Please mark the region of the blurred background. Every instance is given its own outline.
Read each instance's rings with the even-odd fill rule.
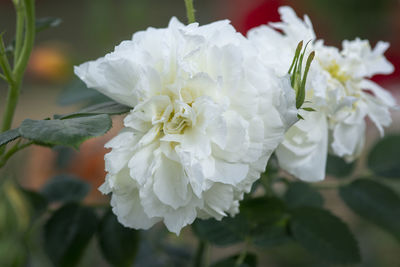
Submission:
[[[63,21],[59,26],[45,31],[39,34],[29,63],[14,123],[16,128],[24,118],[40,119],[73,111],[93,101],[104,101],[103,97],[90,90],[83,90],[82,84],[74,78],[72,66],[100,57],[109,52],[123,40],[130,39],[133,33],[150,27],[166,27],[171,16],[177,16],[182,22],[186,22],[184,0],[37,0],[36,7],[37,17],[57,17]],[[325,39],[326,43],[340,47],[342,39],[368,38],[373,46],[379,39],[392,43],[386,55],[397,69],[392,75],[374,77],[374,80],[390,91],[400,101],[400,0],[298,0],[294,1],[272,0],[194,0],[197,20],[202,24],[221,19],[229,19],[238,30],[244,34],[253,27],[272,21],[279,21],[277,8],[282,5],[291,5],[299,15],[308,14],[313,22],[318,38]],[[97,187],[105,180],[103,157],[106,151],[102,146],[121,128],[121,118],[116,117],[113,130],[104,137],[92,139],[84,143],[79,152],[68,148],[51,149],[40,147],[32,147],[17,156],[10,161],[0,175],[13,176],[25,187],[37,190],[50,178],[62,174],[70,174],[85,180],[91,184],[91,192],[85,200],[88,203],[104,203],[109,201],[97,191]],[[326,206],[349,223],[360,244],[364,260],[361,266],[400,266],[400,247],[393,237],[356,217],[344,206],[334,192],[328,191],[323,193],[327,199]],[[190,230],[187,228],[180,239],[167,235],[168,243],[174,244],[173,248],[163,247],[157,252],[143,248],[139,251],[138,266],[186,266],[184,259],[190,256],[195,246]],[[257,251],[261,258],[261,266],[324,266],[297,245],[289,244]],[[0,31],[5,31],[5,42],[10,43],[13,39],[15,28],[15,13],[11,0],[0,0]],[[97,252],[96,245],[92,244],[81,266],[108,266]],[[211,247],[210,258],[214,260],[240,250],[240,246],[225,248]],[[393,115],[394,122],[386,133],[400,133],[400,114],[397,110]],[[378,131],[369,123],[367,150],[378,138]],[[6,93],[6,84],[0,80],[0,115],[2,115]],[[155,239],[166,232],[157,226],[152,233],[147,233],[149,241]],[[166,254],[179,255],[184,260],[175,262]],[[143,265],[146,257],[152,259],[154,263]],[[359,164],[362,169],[363,160]]]

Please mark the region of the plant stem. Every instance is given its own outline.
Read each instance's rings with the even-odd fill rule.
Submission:
[[[247,255],[249,243],[250,243],[250,238],[246,238],[245,245],[242,251],[237,259],[235,263],[235,267],[240,267],[243,263]]]
[[[24,3],[21,1],[16,1],[18,2],[14,2],[14,4],[16,12],[16,35],[15,39],[14,60],[14,66],[15,66],[19,57],[22,47],[23,36],[24,26]]]
[[[6,56],[5,46],[3,41],[2,34],[0,34],[0,66],[2,69],[4,73],[4,75],[10,85],[14,83],[14,81],[10,65],[8,61],[7,54]]]
[[[240,267],[243,263],[247,255],[247,248],[244,248],[244,249],[240,254],[235,263],[235,267]]]
[[[196,21],[195,16],[195,10],[193,6],[193,0],[185,0],[186,11],[187,15],[188,23],[190,24],[195,22]]]
[[[33,142],[31,141],[22,145],[19,145],[19,143],[15,144],[12,148],[8,150],[6,154],[0,159],[0,168],[2,168],[7,162],[9,158],[17,152],[33,144]]]
[[[34,0],[21,0],[17,1],[13,1],[17,12],[16,48],[14,52],[14,62],[13,71],[11,71],[5,51],[4,44],[0,35],[0,64],[4,72],[4,76],[6,77],[9,84],[9,88],[6,102],[6,106],[3,118],[0,132],[5,132],[11,128],[12,123],[20,93],[20,88],[29,58],[33,47],[35,35],[35,19]],[[3,146],[0,150],[0,156],[5,153],[6,146]],[[23,24],[25,21],[25,35],[22,46],[23,28]],[[4,156],[6,157],[8,153]]]
[[[206,250],[207,246],[206,242],[199,240],[198,246],[196,252],[194,260],[194,267],[202,267],[205,265],[204,262],[204,254]]]
[[[1,132],[5,132],[11,128],[12,121],[15,111],[16,105],[18,101],[19,95],[19,84],[10,84],[9,87],[6,103],[5,114],[4,112],[3,118]]]
[[[25,29],[25,38],[21,53],[14,67],[13,73],[16,81],[21,81],[23,75],[25,71],[30,55],[34,43],[35,33],[35,19],[34,0],[24,0],[24,13],[26,18]]]

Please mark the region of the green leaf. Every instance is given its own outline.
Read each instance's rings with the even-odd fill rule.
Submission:
[[[48,202],[46,198],[37,192],[25,189],[22,189],[23,194],[24,192],[25,197],[31,208],[31,214],[34,219],[38,218],[41,215],[46,211],[48,204]]]
[[[256,267],[257,265],[257,259],[256,255],[251,253],[247,253],[243,261],[240,265],[236,265],[236,263],[237,261],[240,256],[239,254],[223,259],[211,265],[211,267],[234,267],[232,266],[241,267]]]
[[[104,216],[101,221],[99,227],[98,234],[98,238],[100,246],[102,253],[107,261],[113,266],[120,267],[125,267],[132,266],[139,246],[139,233],[137,230],[126,228],[119,223],[115,215],[114,215],[110,209]]]
[[[333,176],[337,178],[349,176],[353,171],[355,167],[355,163],[354,162],[350,163],[348,163],[343,159],[339,157],[332,155],[328,155],[326,171],[326,173]]]
[[[400,197],[391,189],[381,184],[371,180],[365,179],[358,179],[350,184],[341,188],[339,192],[341,197],[350,208],[356,213],[365,219],[373,223],[391,233],[400,241]]]
[[[93,210],[87,207],[83,207],[77,204],[69,203],[57,210],[47,222],[44,227],[44,244],[45,250],[54,266],[63,267],[72,267],[77,265],[88,244],[96,230],[97,224],[97,217]]]
[[[104,95],[93,89],[89,89],[84,82],[79,79],[74,79],[65,87],[60,95],[58,100],[58,104],[65,106],[66,105],[70,105],[84,102],[82,103],[88,104],[86,103],[94,104],[111,101],[111,99]]]
[[[20,137],[21,136],[18,129],[19,128],[15,129],[9,130],[0,134],[0,146],[2,146]]]
[[[296,108],[300,108],[303,104],[305,100],[306,90],[305,88],[307,77],[310,67],[315,55],[315,51],[311,52],[307,60],[305,70],[303,76],[303,77],[300,88],[297,92],[296,99]],[[302,56],[301,55],[301,60],[305,53],[305,49],[304,52]],[[301,64],[300,62],[300,68],[301,66],[302,62]],[[307,46],[309,42],[308,42],[306,46]]]
[[[275,197],[260,197],[258,198],[254,198],[243,201],[240,207],[240,214],[236,216],[242,216],[243,220],[247,222],[247,231],[245,235],[252,238],[251,239],[255,245],[265,247],[273,246],[287,242],[291,239],[288,229],[288,215],[285,204],[279,199]]]
[[[40,32],[51,27],[56,27],[60,25],[62,21],[60,18],[46,17],[42,18],[36,19],[35,25],[36,31],[36,33]]]
[[[290,224],[290,228],[295,239],[312,254],[328,262],[336,264],[354,264],[360,262],[360,254],[357,242],[348,228],[346,224],[326,210],[319,209],[314,207],[301,207],[293,210]]]
[[[292,240],[289,230],[288,223],[289,221],[287,217],[281,219],[277,221],[264,224],[260,224],[254,228],[251,237],[252,242],[257,246],[262,247],[269,247],[278,245],[283,244],[287,242]]]
[[[309,112],[313,112],[317,111],[313,108],[309,107],[305,107],[303,108],[302,109]]]
[[[276,198],[255,198],[247,199],[241,202],[240,213],[233,217],[225,217],[220,222],[214,219],[204,220],[196,220],[192,226],[194,231],[199,238],[203,240],[219,246],[224,246],[233,244],[244,241],[247,237],[251,237],[254,243],[261,246],[268,246],[278,244],[285,242],[289,239],[289,235],[287,231],[287,217],[286,208],[283,202]]]
[[[23,121],[19,129],[21,136],[41,144],[70,146],[76,148],[78,148],[81,143],[89,138],[103,135],[111,128],[112,124],[111,118],[107,115],[103,114],[94,116],[74,118],[65,120],[35,120],[27,119]]]
[[[377,175],[382,177],[391,178],[400,178],[400,159],[399,155],[400,147],[400,135],[393,135],[391,136],[386,136],[381,140],[374,146],[369,154],[368,159],[368,167]]]
[[[67,119],[86,116],[98,115],[103,114],[114,115],[118,115],[123,114],[128,112],[133,108],[113,101],[109,101],[102,103],[98,104],[87,107],[79,111],[65,115],[56,115],[55,118],[58,119]]]
[[[90,189],[90,185],[82,180],[73,176],[69,175],[60,175],[55,177],[54,177],[47,182],[42,189],[41,192],[46,198],[50,202],[68,202],[79,201],[85,198],[88,193],[89,193]]]
[[[229,217],[225,217],[220,221],[213,219],[204,220],[198,219],[192,224],[192,228],[195,234],[201,239],[205,241],[209,242],[218,246],[226,246],[237,243],[242,242],[245,238],[245,234],[244,232],[247,228],[246,222],[238,215],[233,218]]]
[[[292,61],[291,65],[288,71],[289,74],[291,74],[292,70],[295,65],[297,65],[297,62],[300,55],[301,49],[302,51],[303,41],[300,41],[297,46],[294,57]]]
[[[286,208],[284,203],[279,199],[275,197],[260,197],[256,198],[253,198],[242,201],[240,207],[240,214],[244,216],[250,225],[256,225],[265,223],[274,222],[279,220],[286,215]]]
[[[322,207],[324,202],[324,200],[320,193],[313,188],[309,184],[301,182],[293,182],[289,184],[289,186],[284,197],[286,203],[289,207],[294,208],[303,206],[307,206]]]

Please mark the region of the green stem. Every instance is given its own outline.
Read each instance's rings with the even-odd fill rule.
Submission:
[[[15,40],[14,61],[14,67],[16,64],[18,59],[21,52],[22,46],[23,37],[24,25],[24,15],[25,17],[24,3],[21,1],[15,1],[14,4],[16,12],[16,35]]]
[[[196,251],[196,252],[194,260],[194,267],[201,267],[205,266],[204,261],[204,256],[206,249],[207,245],[205,241],[199,240],[198,247]]]
[[[10,84],[9,87],[6,103],[5,114],[4,112],[1,130],[0,132],[4,132],[10,129],[12,124],[12,121],[19,96],[19,85],[14,84]],[[3,145],[5,146],[0,147],[0,156],[4,154],[7,145]],[[2,167],[1,163],[0,165],[0,169]]]
[[[16,81],[21,81],[23,75],[25,71],[30,55],[34,43],[35,33],[35,19],[34,0],[24,0],[24,13],[26,18],[25,29],[25,36],[24,43],[22,48],[21,53],[14,67],[13,73]]]
[[[247,255],[248,251],[248,247],[251,241],[250,242],[250,238],[246,238],[245,245],[242,251],[237,259],[235,263],[235,267],[238,267],[242,265]]]
[[[12,148],[8,150],[6,154],[0,159],[0,168],[1,168],[7,163],[8,159],[12,156],[17,152],[33,144],[33,142],[31,141],[22,145],[19,145],[19,143],[15,144]]]
[[[2,36],[4,34],[0,34],[0,67],[1,67],[8,82],[10,84],[14,83],[14,81],[10,65],[6,54],[5,47]]]
[[[29,58],[33,47],[35,35],[35,19],[34,0],[23,0],[23,4],[20,0],[18,1],[13,1],[17,9],[17,22],[16,45],[17,45],[14,56],[15,63],[13,71],[11,73],[7,57],[6,57],[4,45],[1,37],[0,48],[0,64],[9,83],[9,88],[6,105],[0,132],[5,132],[11,128],[12,123],[20,93],[20,88]],[[25,33],[23,45],[19,55],[18,46],[21,46],[23,27],[23,21],[25,21]],[[6,146],[3,146],[0,150],[0,156],[4,154]]]
[[[3,116],[3,120],[2,125],[1,132],[5,132],[11,128],[12,121],[15,111],[16,106],[19,96],[19,84],[11,84],[10,83],[7,97],[6,104],[5,112]]]
[[[235,263],[235,267],[238,267],[242,265],[247,255],[247,248],[245,248],[240,254]]]
[[[188,23],[190,24],[195,22],[196,21],[195,16],[195,10],[193,6],[193,0],[185,0],[186,11],[187,15]]]

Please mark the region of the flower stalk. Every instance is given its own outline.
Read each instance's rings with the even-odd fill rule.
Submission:
[[[195,10],[193,4],[193,0],[185,0],[186,12],[187,14],[188,24],[194,23],[196,21],[195,16]]]

